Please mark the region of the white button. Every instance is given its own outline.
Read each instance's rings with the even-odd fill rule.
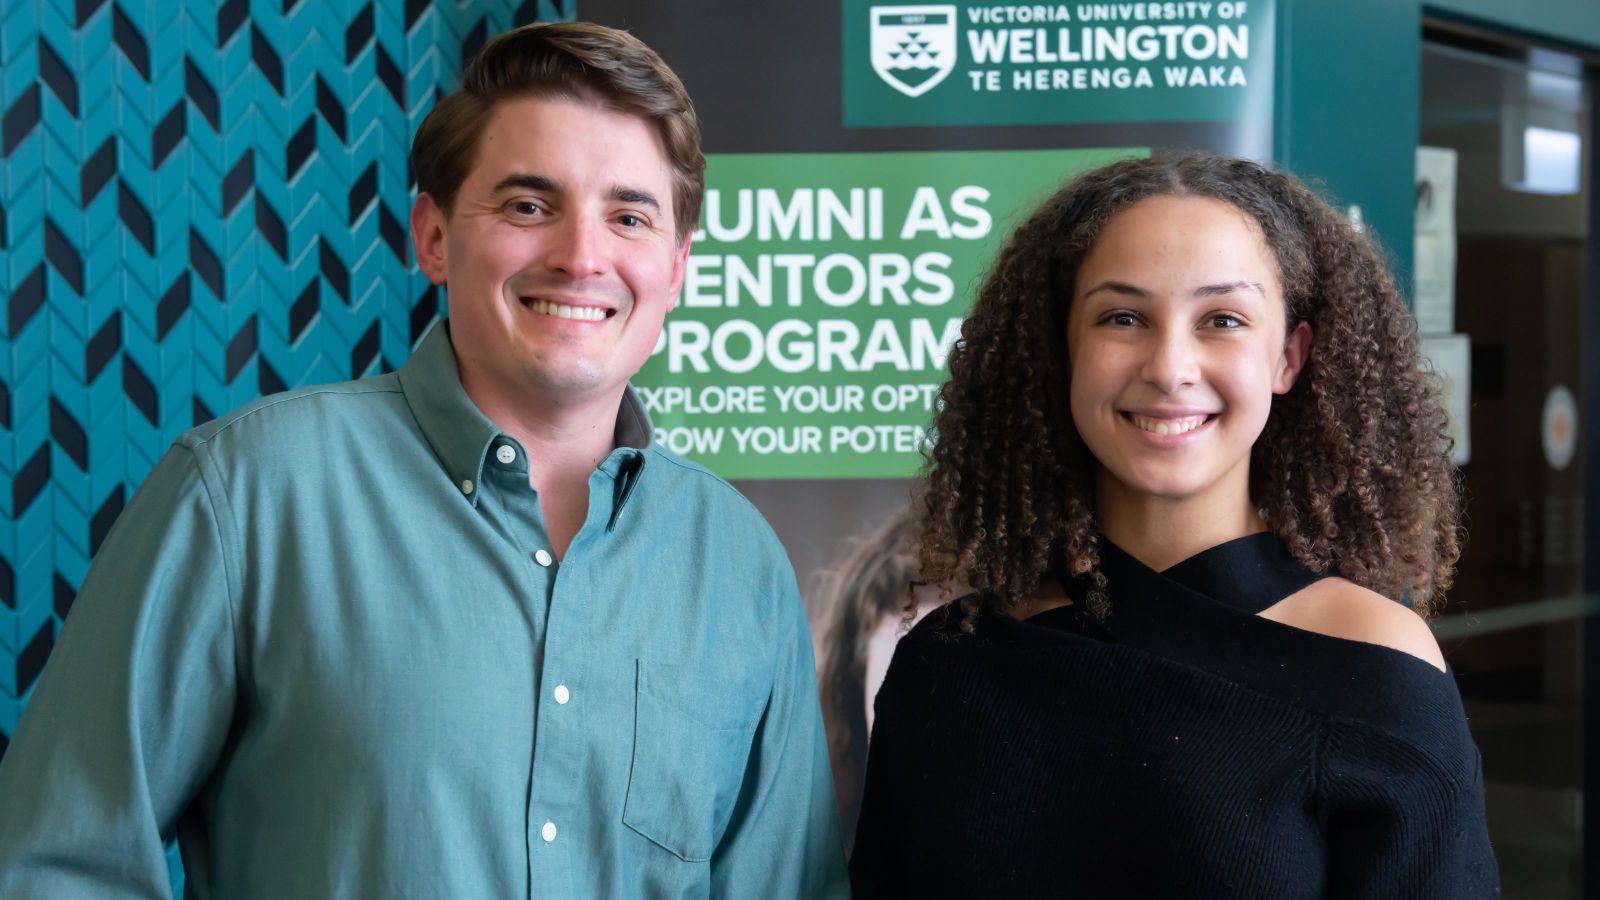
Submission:
[[[545,842],[551,842],[557,837],[557,828],[555,824],[547,821],[542,827],[541,832],[541,836]]]
[[[474,489],[474,483],[469,479],[461,481],[460,488],[463,493],[469,495],[473,493]]]
[[[570,698],[570,691],[564,683],[555,687],[553,693],[557,703],[563,705],[569,702]]]
[[[553,562],[553,557],[546,549],[539,549],[534,555],[535,560],[541,567],[549,567]]]
[[[496,452],[496,457],[499,462],[506,465],[514,463],[516,459],[516,452],[514,448],[509,445],[500,445]]]

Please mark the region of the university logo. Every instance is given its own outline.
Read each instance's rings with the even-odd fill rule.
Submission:
[[[876,6],[871,8],[870,55],[874,71],[890,86],[909,97],[918,97],[939,84],[953,71],[957,57],[956,26],[956,7],[952,5],[919,5],[915,6]]]

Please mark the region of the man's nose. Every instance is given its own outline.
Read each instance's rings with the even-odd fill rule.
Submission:
[[[571,278],[578,279],[600,274],[604,271],[602,224],[582,215],[569,214],[551,228],[551,240],[547,246],[545,262],[546,266]]]
[[[1192,385],[1198,380],[1198,349],[1195,345],[1194,335],[1186,329],[1173,327],[1158,330],[1149,345],[1149,353],[1141,376],[1149,383],[1165,393],[1173,393],[1186,386]]]

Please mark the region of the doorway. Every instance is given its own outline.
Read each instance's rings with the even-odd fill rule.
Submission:
[[[1434,627],[1456,676],[1483,761],[1489,822],[1507,898],[1583,897],[1587,625],[1595,619],[1596,597],[1584,589],[1591,548],[1583,532],[1592,503],[1588,454],[1595,422],[1586,417],[1594,338],[1592,147],[1595,80],[1591,63],[1575,54],[1507,41],[1431,20],[1425,27],[1422,58],[1415,296],[1425,349],[1454,392],[1453,423],[1465,488],[1467,541],[1445,612]]]

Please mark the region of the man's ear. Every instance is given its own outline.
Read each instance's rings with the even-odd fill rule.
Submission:
[[[684,279],[686,275],[687,261],[689,257],[693,237],[692,233],[684,236],[680,249],[676,250],[670,284],[670,297],[668,309],[669,312],[676,308]]]
[[[1312,350],[1313,336],[1309,322],[1301,321],[1288,335],[1285,341],[1283,356],[1273,386],[1273,392],[1280,395],[1288,393],[1305,367]]]
[[[419,193],[411,211],[410,225],[419,268],[433,284],[442,286],[446,283],[447,263],[446,241],[447,216],[428,193]]]

